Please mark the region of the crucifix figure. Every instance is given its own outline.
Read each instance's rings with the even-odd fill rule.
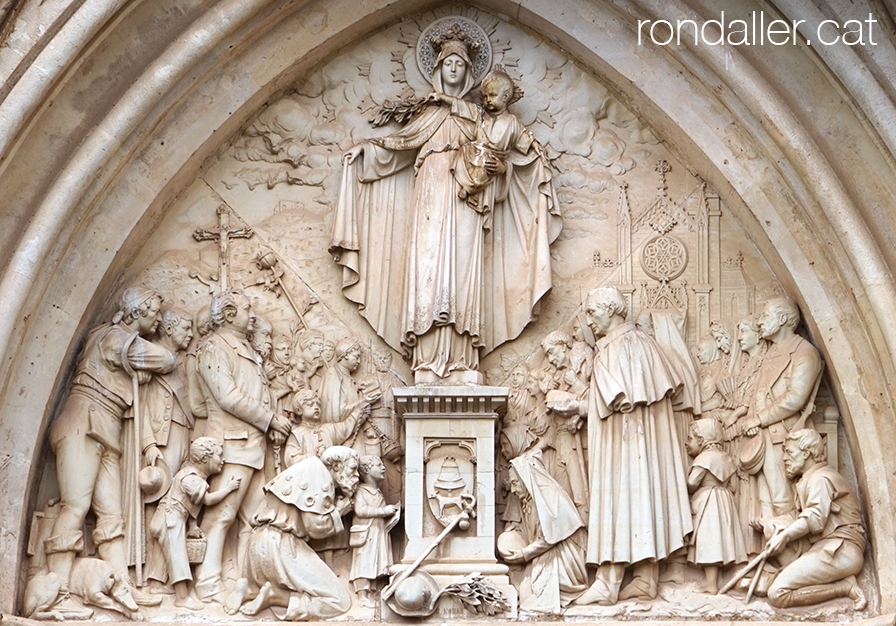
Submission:
[[[192,235],[198,241],[219,241],[219,255],[218,292],[223,294],[229,287],[229,243],[231,238],[249,238],[254,234],[250,226],[231,230],[230,223],[230,209],[224,204],[220,204],[217,210],[218,220],[218,227],[214,229],[197,228]]]

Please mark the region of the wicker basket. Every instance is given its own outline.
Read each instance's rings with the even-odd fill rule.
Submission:
[[[204,559],[207,547],[207,539],[204,537],[200,537],[196,538],[186,538],[186,546],[188,559],[191,564],[201,563]]]

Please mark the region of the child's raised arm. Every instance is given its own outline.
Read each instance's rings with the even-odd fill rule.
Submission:
[[[229,494],[239,489],[242,479],[233,475],[229,482],[220,489],[216,491],[207,493],[203,499],[203,504],[209,506],[217,504],[223,500]]]

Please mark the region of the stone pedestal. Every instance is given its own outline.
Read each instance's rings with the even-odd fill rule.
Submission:
[[[495,474],[497,409],[507,402],[508,388],[483,386],[421,386],[393,389],[397,408],[403,415],[405,435],[405,527],[407,536],[402,563],[393,568],[397,571],[408,566],[425,551],[459,512],[460,496],[470,494],[476,499],[475,515],[466,531],[458,528],[450,532],[419,568],[434,576],[441,587],[475,573],[481,574],[502,590],[516,613],[516,592],[509,584],[508,567],[498,561],[495,555],[495,521],[496,493]]]

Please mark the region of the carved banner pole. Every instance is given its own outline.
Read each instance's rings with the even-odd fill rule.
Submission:
[[[145,537],[143,530],[143,515],[144,511],[143,494],[139,484],[139,476],[142,458],[142,429],[139,396],[139,384],[138,375],[131,365],[128,356],[129,350],[135,339],[139,336],[139,332],[133,332],[122,345],[120,357],[123,369],[130,375],[132,383],[133,432],[134,476],[134,533],[133,538],[136,578],[136,585],[139,589],[144,584],[143,571],[143,558]]]
[[[256,283],[264,285],[265,290],[272,291],[278,298],[281,294],[285,295],[289,303],[296,314],[303,329],[307,329],[308,327],[301,311],[293,299],[282,278],[283,270],[280,266],[280,259],[272,249],[264,246],[258,253],[256,260],[256,265],[260,270],[270,272],[270,276],[266,277],[263,283]]]
[[[138,482],[136,490],[135,507],[136,514],[135,519],[135,552],[136,584],[138,588],[143,586],[144,582],[142,565],[144,548],[143,517],[144,510],[143,503],[143,495]],[[134,420],[134,451],[136,462],[135,468],[140,468],[141,444],[141,420],[139,398],[139,382],[135,373],[132,377]]]

